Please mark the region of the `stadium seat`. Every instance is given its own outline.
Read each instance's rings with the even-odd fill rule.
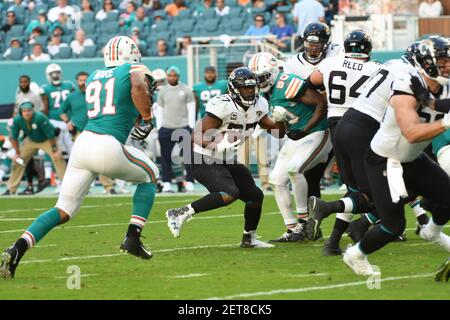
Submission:
[[[233,18],[226,22],[227,23],[222,23],[223,27],[223,32],[224,34],[233,35],[241,35],[245,33],[247,28],[243,20],[239,18]]]
[[[189,9],[185,9],[187,10],[183,10],[179,11],[178,15],[173,18],[175,20],[181,20],[190,19],[192,15],[192,11]]]
[[[84,12],[82,15],[81,21],[82,23],[85,22],[95,22],[95,13],[93,12]]]
[[[195,27],[196,21],[195,19],[189,19],[176,23],[178,22],[173,22],[172,24],[172,28],[177,37],[185,35],[189,35],[193,33]]]
[[[238,17],[240,17],[244,15],[244,9],[240,6],[236,7],[232,7],[231,6],[230,11],[228,16],[231,18]]]
[[[219,28],[219,21],[216,19],[209,19],[205,21],[201,28],[200,33],[201,36],[213,36],[218,35],[220,31]]]
[[[165,10],[157,10],[153,12],[152,16],[153,18],[157,16],[161,16],[163,19],[167,19],[167,14]]]
[[[42,35],[44,36],[40,36],[36,37],[35,41],[36,43],[40,43],[43,47],[44,48],[48,47],[47,46],[48,40],[48,36]]]
[[[198,19],[207,19],[216,18],[216,12],[215,8],[210,8],[206,10],[205,10],[201,16],[198,16]]]
[[[22,48],[11,48],[11,53],[6,58],[6,60],[17,61],[19,61],[23,59],[24,49]]]
[[[117,22],[118,21],[103,21],[100,25],[100,31],[102,35],[118,35],[120,32],[120,28]]]
[[[154,32],[158,32],[169,31],[170,24],[169,23],[167,20],[159,20],[161,21],[156,21],[154,25],[152,26],[151,30],[152,34]]]
[[[73,36],[71,35],[63,35],[61,38],[61,42],[64,43],[70,44],[73,39]]]
[[[111,12],[107,12],[107,14],[105,20],[106,21],[111,22],[115,22],[117,24],[118,19],[119,21],[119,12],[117,11],[113,11]]]
[[[292,8],[290,5],[285,5],[287,6],[281,6],[277,7],[276,11],[280,13],[282,13],[286,14],[291,12]]]
[[[83,22],[82,20],[81,26],[83,30],[84,30],[86,34],[95,34],[96,32],[97,24],[94,22]]]
[[[8,30],[7,36],[12,37],[22,37],[24,34],[24,25],[13,25],[9,31]]]
[[[69,46],[65,47],[61,47],[59,50],[58,54],[57,54],[53,57],[56,59],[68,59],[72,58],[72,51],[71,47],[67,47]]]
[[[97,53],[97,49],[96,46],[86,46],[85,45],[84,50],[79,56],[81,58],[92,58],[96,57]]]
[[[239,6],[237,2],[237,0],[225,0],[225,6],[229,6],[230,8],[237,7]]]

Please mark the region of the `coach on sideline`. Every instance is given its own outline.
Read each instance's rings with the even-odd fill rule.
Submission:
[[[40,149],[44,150],[51,157],[57,172],[57,176],[62,180],[66,167],[65,162],[62,156],[60,148],[57,146],[55,138],[55,128],[50,122],[48,118],[43,113],[34,111],[34,105],[29,101],[23,102],[19,105],[19,114],[14,117],[11,129],[11,142],[16,154],[13,158],[13,162],[12,166],[11,175],[7,183],[8,190],[3,195],[11,195],[16,193],[17,188],[21,181],[25,167],[36,151]],[[22,143],[19,147],[19,132],[23,130],[24,138]]]
[[[173,175],[172,170],[172,151],[176,143],[180,142],[181,138],[177,134],[172,138],[174,131],[178,129],[182,129],[186,130],[190,133],[195,125],[196,109],[195,104],[195,100],[193,92],[187,85],[179,82],[180,71],[177,67],[173,66],[166,71],[168,84],[162,85],[159,92],[157,103],[162,112],[161,127],[158,132],[158,138],[161,149],[161,160],[163,187],[163,192],[171,192],[171,183]],[[191,164],[185,164],[185,168],[187,173],[186,178],[186,191],[194,191],[194,179],[191,173]],[[184,190],[183,186],[180,190]]]

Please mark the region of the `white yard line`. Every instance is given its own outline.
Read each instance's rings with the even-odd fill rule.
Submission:
[[[335,289],[354,286],[365,285],[367,284],[367,281],[359,281],[355,282],[351,282],[339,284],[323,286],[308,287],[304,288],[299,288],[281,289],[269,291],[264,291],[248,293],[243,293],[232,295],[220,297],[214,297],[206,298],[206,300],[222,300],[242,298],[250,298],[262,296],[269,296],[278,294],[297,293],[307,292],[311,291],[326,290]],[[435,274],[431,273],[426,274],[420,274],[408,276],[404,276],[383,278],[380,279],[381,282],[385,282],[392,281],[408,279],[432,277]]]
[[[288,277],[303,278],[307,277],[322,276],[327,276],[330,274],[324,273],[312,273],[310,274],[284,274]]]
[[[37,260],[26,260],[20,263],[23,264],[46,263],[49,262],[59,262],[75,260],[95,259],[100,258],[105,258],[121,256],[127,255],[123,253],[113,253],[115,254],[94,255],[69,257],[53,259]],[[191,250],[204,249],[209,248],[234,247],[238,248],[239,245],[237,244],[227,244],[204,246],[198,246],[184,247],[165,249],[156,250],[152,250],[153,253],[162,253],[178,251]]]
[[[97,276],[100,274],[95,274],[95,273],[93,274],[81,274],[80,277],[83,278]],[[68,276],[59,276],[53,278],[55,279],[66,279],[71,275],[66,275]]]
[[[207,273],[194,273],[192,274],[182,275],[167,277],[169,278],[178,279],[189,278],[200,277],[210,275]]]

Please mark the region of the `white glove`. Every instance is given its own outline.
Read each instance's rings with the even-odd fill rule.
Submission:
[[[217,144],[216,148],[216,152],[221,153],[222,153],[226,151],[236,149],[239,144],[241,143],[241,139],[236,140],[238,141],[232,142],[230,143],[228,140],[228,133],[225,133],[221,142]]]
[[[272,117],[275,122],[281,122],[285,120],[286,116],[286,114],[287,110],[284,108],[280,106],[275,106],[272,112]]]
[[[447,112],[441,120],[441,125],[446,129],[450,129],[450,114],[448,113]]]

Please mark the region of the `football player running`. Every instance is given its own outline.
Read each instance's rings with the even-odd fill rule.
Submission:
[[[428,199],[431,204],[430,209],[432,216],[428,224],[421,228],[420,235],[425,240],[437,242],[450,252],[450,237],[442,233],[443,226],[450,220],[450,179],[446,172],[423,152],[433,138],[450,128],[450,114],[444,113],[438,121],[422,107],[418,84],[431,90],[437,86],[448,84],[450,79],[450,42],[441,36],[420,41],[413,57],[417,69],[411,70],[395,70],[391,94],[386,112],[379,129],[372,140],[365,161],[367,175],[372,196],[381,222],[368,230],[360,241],[346,250],[343,260],[357,275],[372,275],[377,273],[367,259],[368,255],[377,251],[398,237],[405,228],[404,204],[409,195],[421,195]]]
[[[268,116],[269,110],[267,100],[259,95],[256,77],[250,69],[243,67],[232,70],[229,77],[228,84],[229,93],[211,98],[206,107],[206,113],[203,119],[199,121],[192,135],[194,144],[193,155],[193,174],[196,180],[206,187],[210,193],[203,197],[183,207],[170,209],[166,212],[168,226],[174,237],[179,237],[183,224],[189,220],[193,215],[228,205],[238,199],[245,203],[244,216],[244,231],[240,247],[249,248],[269,248],[274,246],[256,238],[256,230],[260,219],[264,194],[257,186],[248,168],[244,165],[236,161],[236,147],[252,134],[257,124],[279,138],[284,136],[285,126],[282,120],[276,122]],[[232,135],[236,135],[237,141],[230,140]],[[214,141],[217,136],[217,131],[222,139]]]
[[[285,121],[289,139],[285,142],[280,151],[274,167],[269,176],[269,183],[273,185],[275,198],[283,218],[287,231],[277,239],[271,242],[295,242],[303,240],[306,236],[305,231],[306,221],[297,219],[297,212],[303,213],[307,212],[308,185],[304,173],[321,163],[325,163],[331,150],[331,144],[325,116],[326,110],[326,101],[323,96],[314,89],[309,89],[303,79],[293,74],[279,73],[279,67],[276,59],[272,54],[264,52],[254,55],[249,62],[249,67],[255,72],[261,93],[269,100],[270,105],[273,109],[273,119],[280,121]],[[293,209],[289,186],[291,182],[297,209]]]
[[[152,207],[156,188],[155,183],[159,173],[157,167],[138,149],[124,145],[129,133],[135,139],[145,139],[152,129],[151,100],[152,79],[150,70],[141,63],[141,53],[133,40],[124,36],[116,36],[107,43],[104,55],[105,67],[92,73],[86,83],[86,100],[88,104],[88,122],[84,130],[75,141],[56,206],[41,214],[12,246],[3,252],[0,273],[0,278],[12,278],[23,255],[53,228],[74,218],[96,175],[101,174],[111,177],[133,182],[138,184],[133,198],[133,206],[131,218],[125,238],[120,247],[123,251],[144,259],[149,259],[153,256],[143,245],[140,239],[141,232]]]

